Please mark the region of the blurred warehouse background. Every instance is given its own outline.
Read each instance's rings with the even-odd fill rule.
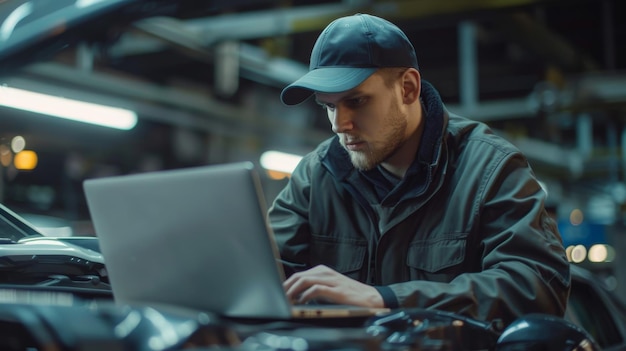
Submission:
[[[296,107],[283,107],[278,97],[281,89],[307,71],[310,49],[321,30],[336,17],[364,12],[387,18],[403,29],[415,45],[423,78],[436,85],[450,111],[485,122],[517,145],[526,154],[549,195],[549,206],[556,217],[571,260],[598,272],[610,286],[626,295],[624,261],[626,250],[626,24],[622,18],[626,11],[624,0],[399,0],[395,1],[351,0],[338,1],[282,0],[180,1],[141,1],[133,5],[155,15],[134,22],[122,10],[103,20],[92,20],[71,32],[68,23],[59,22],[48,34],[67,31],[69,42],[61,45],[39,45],[3,61],[0,92],[0,202],[56,235],[93,235],[82,189],[84,178],[248,160],[261,165],[262,154],[272,150],[301,156],[332,134],[323,111],[312,100]],[[50,117],[46,111],[31,112],[13,104],[23,92],[39,94],[23,97],[29,106],[49,106],[54,103],[36,100],[52,96],[126,109],[135,113],[138,120],[118,129]],[[5,36],[17,10],[50,16],[56,8],[86,6],[107,1],[58,0],[53,1],[0,1],[0,41]],[[288,170],[267,167],[264,182],[269,203],[284,184]],[[122,8],[134,1],[109,0]]]

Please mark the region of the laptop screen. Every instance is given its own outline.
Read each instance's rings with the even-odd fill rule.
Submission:
[[[286,318],[290,316],[290,307],[282,288],[283,274],[273,236],[267,222],[265,204],[258,175],[252,163],[245,162],[93,179],[84,182],[84,188],[90,213],[110,277],[114,298],[119,303],[154,303],[176,305],[236,317]]]

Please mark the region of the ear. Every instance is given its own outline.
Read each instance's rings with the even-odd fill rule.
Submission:
[[[402,83],[403,103],[408,104],[412,104],[419,101],[419,99],[421,88],[421,77],[419,71],[414,68],[408,68],[404,73],[402,77]]]

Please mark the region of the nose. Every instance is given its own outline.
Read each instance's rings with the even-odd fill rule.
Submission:
[[[344,133],[353,129],[352,114],[348,111],[338,106],[336,108],[327,110],[328,116],[330,122],[332,127],[332,131],[337,134]]]

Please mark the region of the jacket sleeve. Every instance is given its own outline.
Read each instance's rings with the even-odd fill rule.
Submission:
[[[545,192],[541,189],[524,157],[518,154],[504,160],[496,172],[491,175],[482,192],[481,202],[477,204],[478,220],[468,242],[468,250],[479,250],[468,255],[478,259],[476,272],[462,273],[450,282],[409,281],[390,285],[402,307],[412,306],[433,308],[451,311],[484,320],[501,320],[507,324],[525,314],[537,312],[563,316],[569,294],[570,284],[569,264],[555,222],[544,209]]]
[[[287,277],[296,272],[308,268],[309,256],[310,228],[308,223],[310,178],[308,171],[309,156],[305,156],[292,174],[286,187],[278,194],[268,212],[268,218],[279,248],[281,260]]]

